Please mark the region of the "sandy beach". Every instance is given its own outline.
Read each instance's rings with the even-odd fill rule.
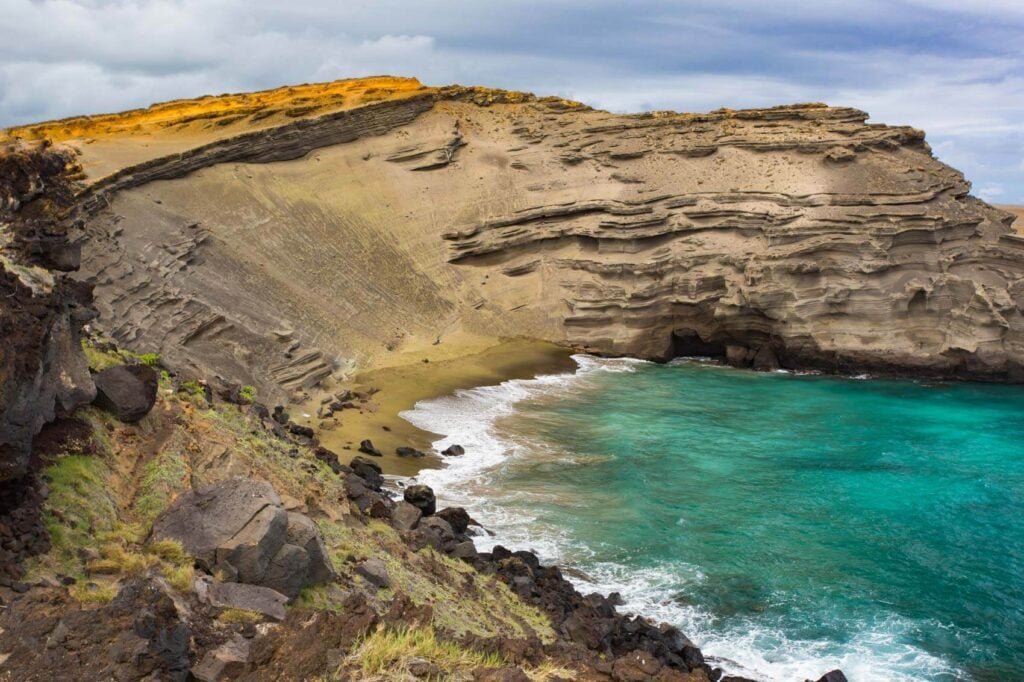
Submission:
[[[323,446],[338,453],[341,460],[346,462],[356,455],[361,440],[370,439],[385,456],[375,459],[387,474],[412,475],[422,468],[440,465],[441,459],[430,452],[430,444],[440,436],[415,427],[398,416],[402,411],[412,408],[418,401],[450,394],[457,390],[546,374],[572,371],[576,367],[571,350],[550,343],[521,339],[498,339],[456,334],[439,345],[429,345],[382,358],[379,366],[354,374],[350,381],[340,382],[313,396],[307,401],[290,408],[294,421],[314,427]],[[324,398],[345,389],[360,392],[367,392],[377,389],[369,399],[321,420],[315,416]],[[407,458],[396,456],[395,451],[398,446],[409,446],[428,453],[425,458]]]

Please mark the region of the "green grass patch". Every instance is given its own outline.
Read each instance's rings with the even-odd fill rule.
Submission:
[[[260,623],[263,619],[262,614],[250,610],[238,608],[227,608],[218,616],[218,620],[224,623]]]
[[[142,523],[149,529],[160,512],[166,508],[173,494],[185,487],[185,478],[187,474],[187,466],[184,456],[177,447],[169,447],[145,465],[134,508]]]
[[[433,664],[447,675],[474,670],[478,668],[498,668],[507,664],[503,657],[494,653],[484,653],[438,637],[433,627],[429,626],[414,628],[391,628],[380,626],[362,641],[355,650],[346,660],[347,664],[359,670],[366,676],[388,675],[390,680],[409,675],[409,664],[412,659],[424,659]]]
[[[106,483],[111,472],[103,460],[96,457],[81,455],[66,455],[45,469],[42,474],[49,480],[50,493],[43,510],[43,521],[50,536],[52,547],[51,552],[39,560],[51,565],[54,570],[69,575],[82,576],[82,567],[78,549],[96,544],[96,538],[119,532],[124,526],[119,521],[116,504],[107,491]]]
[[[70,594],[72,598],[80,603],[88,605],[102,605],[111,602],[117,594],[118,588],[115,583],[96,585],[79,582],[69,588]]]

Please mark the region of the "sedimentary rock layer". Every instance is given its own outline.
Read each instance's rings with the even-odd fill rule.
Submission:
[[[224,128],[213,117],[174,142],[179,151],[95,177],[82,202],[89,210],[84,268],[96,288],[104,326],[122,342],[279,395],[309,386],[337,371],[460,334],[531,336],[597,352],[661,359],[690,354],[718,354],[736,364],[880,371],[1017,381],[1024,379],[1024,239],[1012,232],[1010,216],[972,197],[963,175],[934,158],[920,130],[866,123],[865,112],[816,104],[703,114],[612,115],[575,104],[514,93],[454,87],[413,89],[379,102],[257,127],[233,115]],[[112,168],[111,146],[70,139],[81,150],[84,167]]]

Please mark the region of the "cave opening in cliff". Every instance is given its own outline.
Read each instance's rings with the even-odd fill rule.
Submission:
[[[675,330],[672,335],[672,357],[706,357],[723,358],[726,354],[726,347],[723,341],[709,341],[695,330]]]

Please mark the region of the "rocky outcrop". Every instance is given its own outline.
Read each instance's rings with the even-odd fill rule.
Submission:
[[[69,279],[62,273],[78,267],[78,248],[71,239],[69,215],[74,204],[68,174],[76,167],[70,152],[45,146],[14,144],[0,150],[0,480],[21,476],[27,471],[32,439],[46,423],[91,401],[96,393],[80,343],[82,325],[94,316],[89,286]]]
[[[57,679],[98,680],[158,679],[184,682],[189,677],[191,628],[176,608],[174,593],[159,579],[141,578],[130,581],[122,587],[113,601],[97,610],[82,608],[68,598],[66,590],[57,588],[36,589],[5,609],[5,623],[17,623],[16,628],[6,628],[4,641],[3,674],[11,679],[40,681]]]
[[[315,523],[305,515],[285,510],[279,497],[270,484],[252,479],[232,478],[181,496],[155,522],[152,533],[153,540],[170,539],[180,541],[199,566],[210,572],[219,571],[230,580],[264,587],[294,599],[303,587],[330,581],[334,572]]]
[[[110,412],[123,422],[135,422],[145,416],[152,408],[155,402],[158,385],[157,373],[149,366],[137,364],[111,367],[97,373],[94,378],[97,394],[94,403],[99,407]]]
[[[91,211],[84,245],[85,277],[95,285],[105,330],[124,346],[157,350],[173,365],[188,364],[226,384],[254,384],[267,399],[283,399],[343,370],[401,349],[405,339],[434,340],[458,331],[487,336],[529,336],[601,354],[623,354],[661,360],[680,355],[716,355],[742,366],[808,368],[1022,381],[1024,240],[1010,229],[1010,216],[972,197],[964,176],[934,158],[920,130],[867,123],[864,111],[814,104],[700,114],[613,115],[570,103],[513,93],[454,87],[411,91],[407,96],[249,130],[228,126],[237,133],[110,173],[94,182],[82,198]],[[86,162],[110,166],[103,145],[78,145]]]

